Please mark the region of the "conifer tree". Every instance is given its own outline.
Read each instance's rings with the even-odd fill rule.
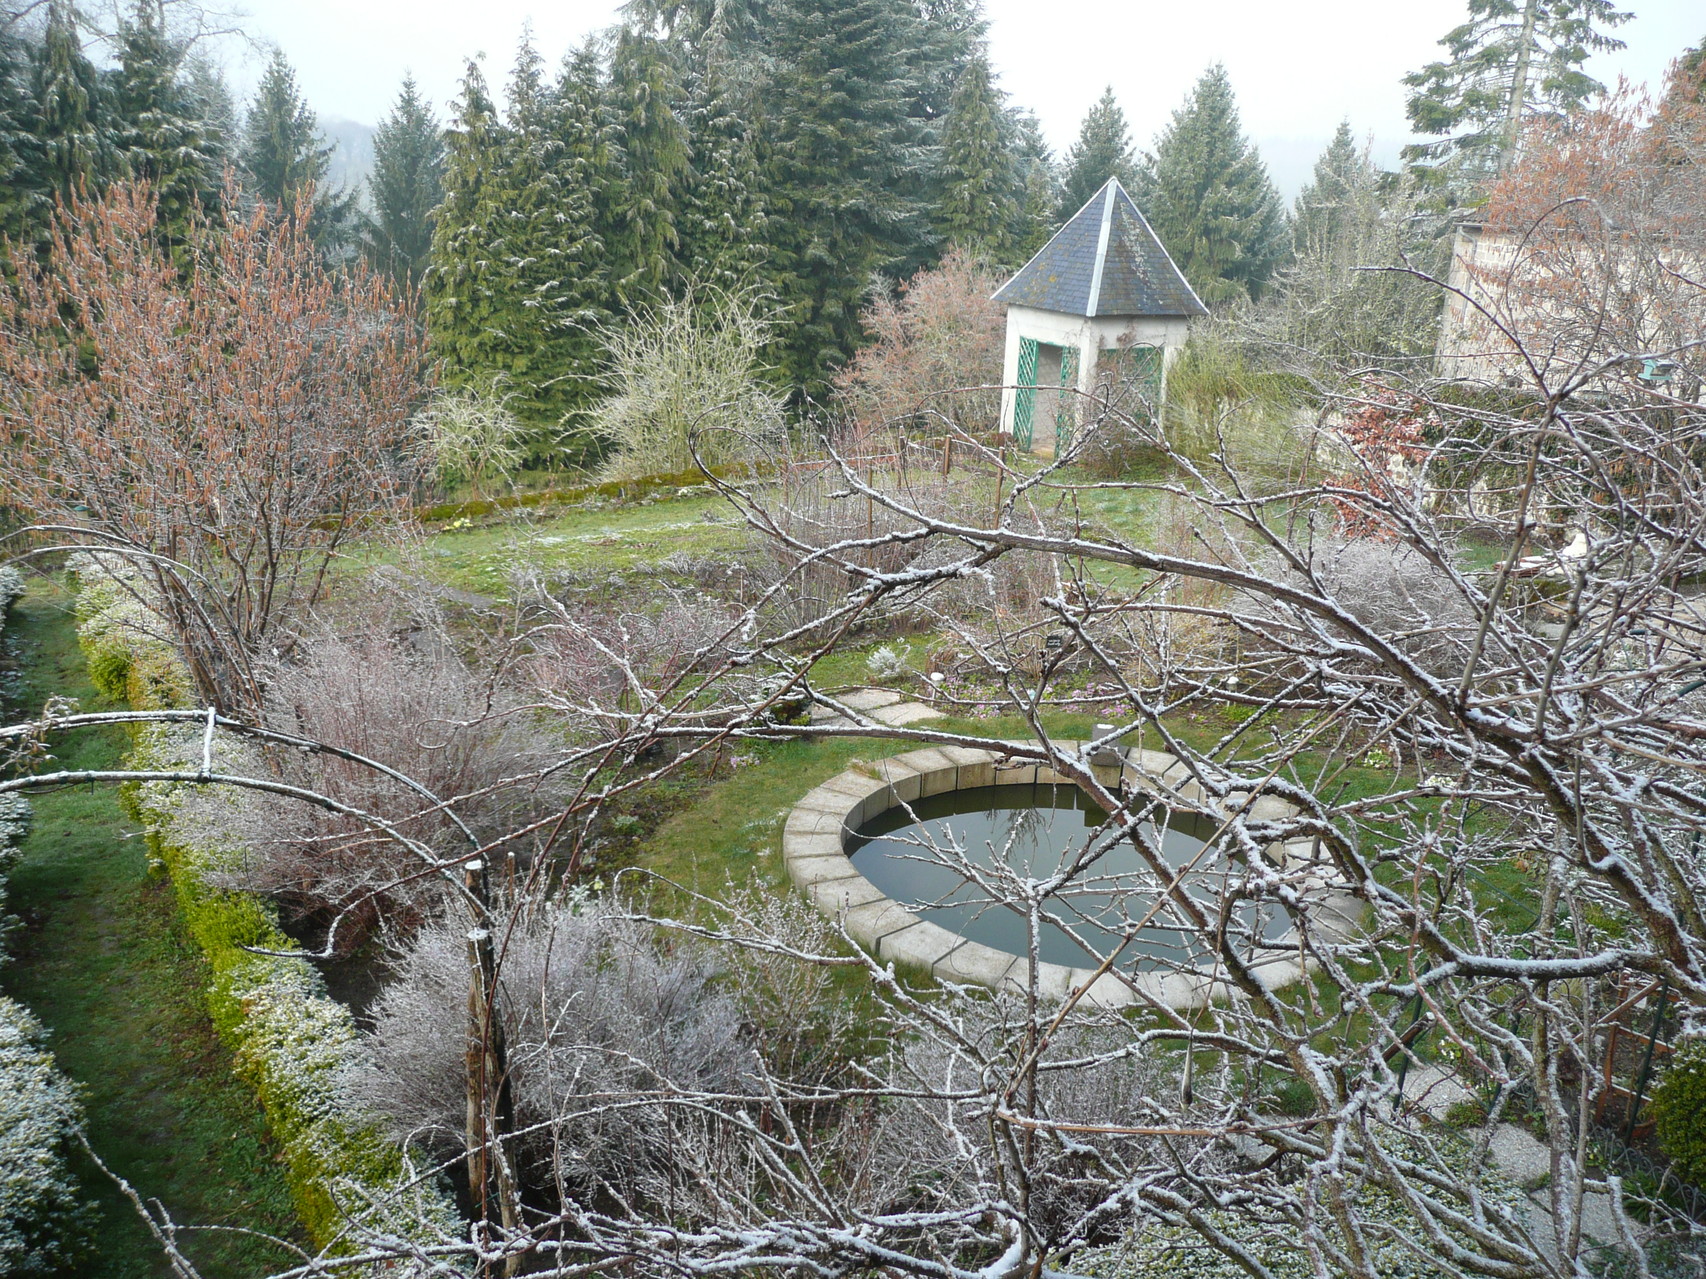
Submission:
[[[797,391],[815,396],[826,392],[832,372],[849,357],[860,341],[859,311],[872,272],[903,264],[926,237],[916,192],[924,175],[919,138],[911,117],[916,14],[905,0],[774,0],[770,14],[770,47],[775,64],[762,93],[765,126],[761,162],[769,222],[767,275],[784,312],[777,363]]]
[[[1348,120],[1342,120],[1333,138],[1315,164],[1312,177],[1297,198],[1294,217],[1294,241],[1300,251],[1337,239],[1347,213],[1348,202],[1361,174],[1362,157],[1354,141]]]
[[[1230,83],[1222,65],[1210,66],[1157,141],[1154,152],[1145,156],[1136,197],[1153,227],[1196,292],[1210,305],[1245,297],[1257,298],[1288,250],[1288,229],[1284,210],[1257,151],[1243,134]]]
[[[678,223],[680,239],[678,257],[688,280],[726,290],[739,290],[750,283],[764,258],[765,218],[756,153],[751,132],[734,107],[732,91],[717,71],[701,74],[690,92],[687,119],[693,157]]]
[[[159,206],[161,227],[170,241],[178,241],[187,232],[195,205],[209,208],[217,203],[222,179],[216,142],[212,137],[200,103],[179,74],[184,51],[167,36],[157,0],[138,0],[133,17],[121,30],[113,97],[114,131],[119,163],[130,176],[151,183]]]
[[[27,239],[42,194],[34,185],[41,166],[37,140],[32,128],[38,114],[33,100],[30,49],[11,29],[0,27],[0,234],[10,239]]]
[[[445,155],[441,129],[411,75],[405,77],[397,102],[374,135],[374,167],[368,179],[373,211],[366,221],[364,246],[370,260],[402,283],[418,286],[430,259],[433,231],[433,213],[443,196],[441,169]]]
[[[1015,159],[1004,136],[1002,115],[986,56],[980,51],[964,68],[950,104],[942,136],[941,199],[936,216],[937,233],[945,240],[1002,261],[1009,257],[1019,216]]]
[[[1057,209],[1057,221],[1062,222],[1071,217],[1113,176],[1130,188],[1134,174],[1133,149],[1125,116],[1109,86],[1087,114],[1082,124],[1079,137],[1068,153]]]
[[[1405,77],[1410,93],[1406,109],[1415,131],[1440,140],[1406,147],[1404,157],[1424,167],[1461,166],[1473,181],[1507,168],[1516,155],[1524,122],[1534,115],[1561,115],[1573,110],[1605,87],[1581,69],[1590,53],[1620,49],[1624,42],[1605,33],[1634,16],[1616,8],[1611,0],[1468,0],[1469,19],[1440,40],[1449,56]]]
[[[35,53],[32,131],[38,167],[30,184],[50,202],[54,197],[67,198],[82,182],[97,188],[110,176],[113,166],[112,150],[102,128],[104,87],[97,71],[83,51],[74,13],[68,0],[49,0],[44,36]]]
[[[1012,114],[1021,181],[1010,256],[1013,266],[1027,261],[1046,243],[1056,227],[1055,215],[1059,202],[1055,168],[1051,152],[1043,138],[1039,121],[1031,111],[1019,111]]]
[[[552,134],[559,148],[556,164],[566,186],[586,198],[577,215],[590,219],[588,230],[598,248],[596,259],[583,267],[583,278],[590,295],[606,315],[614,304],[624,269],[606,250],[606,242],[622,236],[628,203],[626,166],[619,143],[620,130],[611,113],[612,96],[597,46],[590,39],[564,57],[552,100]]]
[[[483,388],[498,383],[520,413],[537,427],[530,460],[547,461],[556,451],[562,420],[589,401],[596,387],[597,272],[589,268],[599,258],[587,187],[564,178],[573,169],[555,125],[553,97],[542,82],[537,54],[524,41],[511,81],[508,119],[500,122],[477,64],[469,63],[446,146],[443,201],[437,215],[425,292],[433,347],[445,362],[447,383]]]
[[[676,254],[679,247],[677,212],[689,171],[689,137],[674,107],[681,96],[674,68],[661,42],[625,29],[619,34],[611,62],[609,98],[624,175],[624,217],[605,232],[605,250],[616,272],[616,297],[624,308],[657,301],[678,275]]]
[[[325,181],[332,149],[319,132],[317,118],[299,91],[293,70],[280,52],[275,52],[258,86],[256,96],[245,118],[239,158],[250,196],[290,212],[305,189],[313,187],[314,206],[310,224],[315,241],[334,253],[349,243],[353,229],[355,193],[327,188]]]

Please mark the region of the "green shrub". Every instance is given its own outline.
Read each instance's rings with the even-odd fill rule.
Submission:
[[[1706,1042],[1695,1040],[1678,1049],[1653,1094],[1652,1105],[1659,1144],[1680,1178],[1696,1186],[1706,1187]]]

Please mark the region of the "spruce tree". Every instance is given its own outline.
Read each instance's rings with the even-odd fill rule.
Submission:
[[[767,277],[784,311],[778,364],[797,391],[814,397],[828,391],[830,374],[855,351],[861,336],[859,311],[873,272],[901,268],[926,239],[917,192],[925,175],[920,141],[908,108],[915,96],[911,60],[917,17],[906,0],[773,0],[770,18],[772,70],[763,92],[764,130],[761,165],[769,221]]]
[[[258,86],[255,99],[245,118],[239,157],[249,196],[292,214],[304,189],[314,188],[314,203],[310,224],[316,243],[335,253],[348,244],[353,232],[355,193],[327,188],[325,180],[333,147],[326,144],[318,128],[317,118],[299,91],[293,70],[280,52],[275,52]]]
[[[677,209],[687,182],[689,167],[689,136],[674,106],[681,96],[674,68],[664,46],[651,37],[624,30],[619,34],[612,58],[609,90],[610,114],[616,129],[615,142],[621,153],[624,182],[624,217],[605,232],[604,247],[615,268],[617,299],[625,307],[657,301],[677,275]]]
[[[168,38],[156,0],[139,0],[133,17],[121,30],[113,97],[114,131],[119,163],[131,177],[149,182],[155,193],[163,231],[175,243],[187,233],[195,206],[209,207],[217,202],[221,180],[218,143],[212,138],[199,100],[179,75],[184,50]]]
[[[941,238],[1003,262],[1009,258],[1019,217],[1019,194],[1015,158],[1002,128],[1003,119],[986,56],[981,51],[966,64],[953,97],[942,134],[941,201],[936,213],[936,228]]]
[[[364,247],[371,262],[408,286],[418,285],[430,260],[433,232],[433,214],[444,194],[440,174],[444,158],[443,133],[411,75],[405,78],[395,106],[374,135],[374,167],[368,179],[372,211],[365,224]]]
[[[1439,169],[1442,179],[1451,167],[1460,167],[1472,182],[1503,170],[1515,158],[1525,120],[1538,114],[1561,115],[1573,110],[1605,87],[1581,69],[1590,53],[1620,49],[1624,42],[1605,33],[1634,16],[1616,8],[1611,0],[1468,0],[1469,19],[1440,40],[1449,55],[1404,78],[1410,93],[1406,109],[1415,131],[1439,140],[1407,147],[1404,156],[1422,167]]]
[[[1292,235],[1299,251],[1337,240],[1347,213],[1348,204],[1362,174],[1363,158],[1355,144],[1349,123],[1347,119],[1339,124],[1333,138],[1315,164],[1311,181],[1297,197]]]
[[[1110,85],[1084,118],[1078,140],[1068,152],[1057,209],[1057,221],[1063,222],[1074,214],[1113,176],[1130,188],[1134,174],[1133,149],[1125,116]]]
[[[1215,64],[1204,74],[1144,160],[1136,195],[1149,221],[1194,289],[1210,306],[1242,297],[1257,298],[1289,249],[1286,215],[1257,151],[1243,134],[1230,82],[1222,65]]]
[[[50,0],[43,39],[36,50],[32,93],[34,113],[31,130],[35,141],[36,170],[28,184],[47,198],[69,198],[81,185],[98,189],[113,172],[112,148],[102,126],[105,111],[104,88],[100,76],[83,51],[74,13],[68,0]]]

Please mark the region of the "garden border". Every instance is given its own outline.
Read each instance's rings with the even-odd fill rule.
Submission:
[[[943,746],[914,751],[846,770],[808,792],[790,811],[783,830],[782,851],[789,878],[822,912],[838,920],[853,939],[881,959],[918,966],[945,983],[981,985],[996,990],[1022,990],[1028,983],[1029,959],[981,944],[920,917],[915,911],[891,899],[857,871],[845,850],[847,838],[869,819],[902,803],[955,790],[1010,784],[1076,784],[1047,765],[979,748]],[[1115,1008],[1149,1003],[1184,1009],[1235,993],[1225,980],[1207,972],[1105,973],[1098,977],[1094,969],[1043,962],[1038,964],[1038,989],[1045,998],[1062,1001],[1078,990],[1093,1005]],[[1142,788],[1188,804],[1202,802],[1202,791],[1175,756],[1161,752],[1133,749],[1120,764],[1091,764],[1104,784]],[[1363,914],[1361,902],[1314,877],[1297,885],[1320,902],[1316,930],[1335,938],[1349,937]],[[1297,954],[1260,958],[1253,963],[1263,984],[1272,990],[1298,980],[1314,963]],[[1249,802],[1249,816],[1280,821],[1297,813],[1295,806],[1270,795]],[[1313,859],[1309,840],[1272,845],[1268,851],[1279,866]],[[1280,944],[1296,943],[1295,925]]]

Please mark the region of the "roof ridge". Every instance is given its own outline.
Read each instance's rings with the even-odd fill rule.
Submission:
[[[1105,194],[1097,246],[1088,299],[1088,313],[1092,318],[1098,314],[1101,291],[1111,233],[1116,191],[1123,191],[1116,177],[1110,177],[1101,192]]]

